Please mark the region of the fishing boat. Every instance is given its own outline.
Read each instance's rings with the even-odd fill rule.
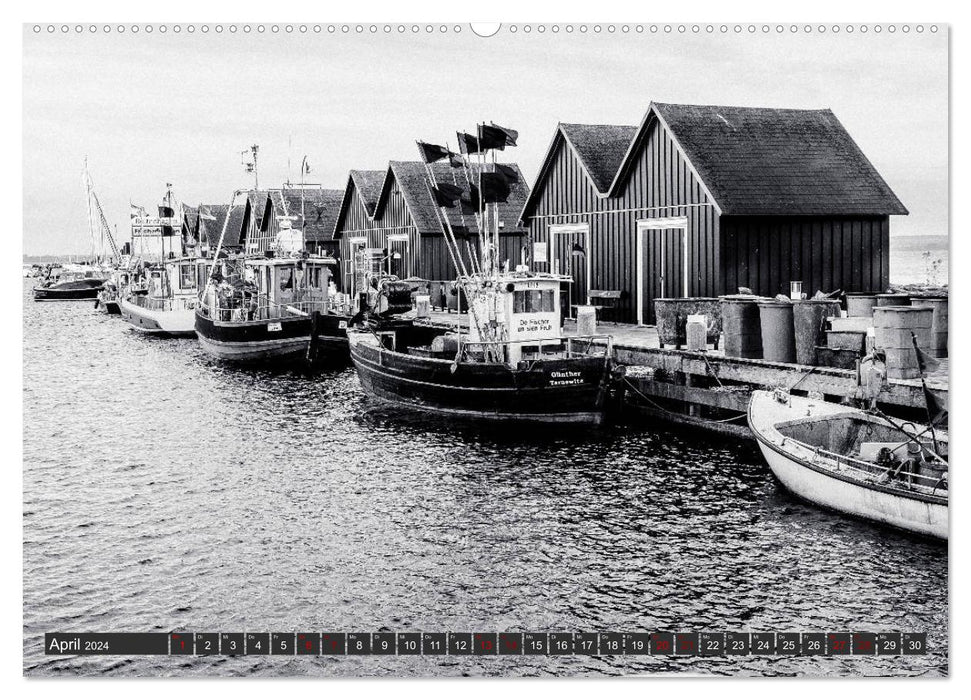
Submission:
[[[330,295],[331,267],[337,263],[333,257],[303,255],[299,257],[252,257],[221,261],[195,313],[195,328],[202,349],[219,360],[242,363],[277,363],[306,362],[312,365],[347,361],[347,327],[350,316],[341,312]]]
[[[941,429],[896,421],[885,416],[812,398],[794,396],[786,391],[754,391],[748,410],[748,423],[771,470],[787,489],[804,500],[844,513],[923,535],[943,539],[948,539],[947,433]]]
[[[404,282],[377,278],[369,286],[377,292],[378,301],[367,304],[366,323],[348,333],[351,357],[365,392],[374,398],[402,406],[445,415],[500,421],[594,424],[602,423],[611,374],[611,342],[607,336],[564,337],[561,322],[561,289],[571,281],[568,276],[530,271],[524,260],[511,271],[508,262],[499,260],[499,232],[497,204],[509,190],[497,176],[512,177],[511,169],[485,168],[485,158],[461,160],[473,199],[463,203],[464,192],[439,186],[430,167],[425,170],[439,206],[451,258],[459,274],[457,285],[467,298],[467,326],[448,329],[417,318],[404,318],[400,312],[406,303]],[[461,205],[475,212],[480,249],[466,262],[446,210]],[[429,152],[458,161],[458,156],[442,147],[418,144],[427,165]]]
[[[197,299],[194,261],[189,258],[173,258],[160,263],[142,263],[132,274],[132,280],[118,302],[121,315],[133,328],[144,333],[172,337],[190,337],[195,335],[195,310]]]
[[[227,215],[214,258],[216,262],[203,263],[198,275],[207,282],[202,286],[195,315],[195,329],[203,351],[222,361],[249,364],[304,364],[312,366],[346,362],[348,358],[347,329],[351,314],[348,296],[337,293],[331,281],[337,260],[330,256],[312,255],[305,250],[301,231],[291,228],[292,217],[279,216],[280,232],[271,250],[235,257],[226,256],[222,249],[229,217]],[[232,199],[233,205],[240,193],[235,192]]]

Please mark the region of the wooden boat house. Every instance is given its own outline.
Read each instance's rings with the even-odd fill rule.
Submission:
[[[745,286],[762,295],[788,294],[790,281],[800,281],[811,296],[816,290],[884,291],[889,283],[889,216],[908,212],[831,111],[707,106],[652,103],[639,126],[559,124],[521,216],[528,228],[534,269],[572,274],[571,303],[612,307],[614,320],[631,323],[654,323],[654,299],[661,297],[718,296]]]
[[[380,264],[382,270],[401,279],[417,279],[439,282],[453,282],[458,274],[447,248],[445,233],[447,224],[460,240],[464,261],[468,266],[468,250],[476,251],[478,231],[474,210],[464,205],[447,210],[447,223],[432,194],[431,180],[422,162],[392,161],[386,171],[350,171],[334,232],[334,238],[339,244],[344,290],[362,264]],[[518,221],[528,194],[528,185],[515,164],[505,164],[519,172],[519,182],[512,185],[507,201],[499,205],[501,259],[509,259],[511,268],[519,262],[526,230]],[[468,185],[463,169],[450,167],[446,162],[428,166],[436,182],[454,185],[464,190],[463,200],[468,201]]]

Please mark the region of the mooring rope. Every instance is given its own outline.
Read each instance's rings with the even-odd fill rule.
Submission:
[[[654,401],[642,393],[629,379],[625,377],[624,381],[639,397],[659,411],[680,418],[685,418],[684,414],[669,410]],[[701,418],[701,420],[712,423],[727,423],[745,418],[745,414],[738,415],[723,419],[719,419]]]

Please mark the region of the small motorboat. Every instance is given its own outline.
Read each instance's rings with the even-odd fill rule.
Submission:
[[[923,535],[943,539],[948,539],[948,438],[945,430],[895,420],[879,414],[811,398],[794,396],[785,390],[753,392],[748,411],[748,423],[771,470],[787,489],[800,498],[837,511]]]
[[[93,300],[97,298],[108,276],[103,271],[92,269],[74,269],[63,267],[57,267],[50,270],[42,283],[32,289],[35,301],[60,301]]]

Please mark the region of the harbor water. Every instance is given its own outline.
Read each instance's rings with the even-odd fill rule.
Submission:
[[[675,432],[644,425],[617,425],[589,431],[515,432],[406,414],[366,399],[351,368],[316,374],[233,369],[207,358],[194,339],[169,340],[140,336],[117,318],[100,314],[90,302],[38,304],[24,284],[24,670],[27,675],[194,676],[219,675],[394,676],[523,676],[676,673],[776,675],[945,675],[948,667],[947,546],[833,514],[795,500],[775,481],[753,444]],[[180,631],[783,631],[794,632],[927,631],[929,654],[922,656],[860,657],[254,657],[56,657],[43,655],[44,632]]]

